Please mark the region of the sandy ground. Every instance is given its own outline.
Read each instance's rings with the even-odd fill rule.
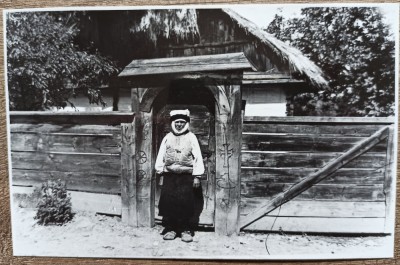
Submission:
[[[153,228],[133,228],[126,225],[117,217],[112,217],[85,212],[77,212],[73,220],[62,226],[43,226],[36,224],[34,219],[35,209],[27,208],[18,208],[13,211],[13,227],[14,255],[23,256],[53,256],[76,257],[160,258],[233,259],[297,259],[326,258],[333,259],[340,258],[359,257],[388,256],[393,251],[390,247],[392,238],[388,237],[339,237],[299,235],[248,233],[241,233],[240,236],[232,237],[217,236],[214,232],[197,232],[192,243],[184,243],[178,238],[173,241],[164,241],[160,233],[163,227],[157,226]]]

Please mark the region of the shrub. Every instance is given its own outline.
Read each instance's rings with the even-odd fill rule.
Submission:
[[[48,181],[42,184],[41,191],[41,197],[38,203],[37,207],[38,209],[35,218],[40,225],[47,225],[52,224],[61,225],[73,219],[71,199],[67,193],[66,184],[58,180],[56,181]]]

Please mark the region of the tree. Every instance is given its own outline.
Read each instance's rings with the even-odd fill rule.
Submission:
[[[111,76],[117,73],[117,69],[112,61],[102,56],[97,52],[90,53],[80,47],[74,42],[79,30],[77,26],[79,18],[75,12],[19,12],[17,13],[9,13],[7,17],[7,42],[7,55],[8,85],[10,110],[42,110],[54,107],[61,108],[72,104],[69,99],[81,91],[87,96],[90,103],[105,104],[102,99],[99,87],[107,82]]]
[[[295,115],[327,115],[350,116],[388,116],[394,114],[395,86],[395,66],[394,41],[379,9],[372,7],[350,7],[336,8],[329,7],[325,8],[303,8],[301,17],[286,20],[277,15],[266,30],[278,38],[298,48],[324,71],[330,80],[330,88],[314,94],[310,93],[298,95],[295,99]]]

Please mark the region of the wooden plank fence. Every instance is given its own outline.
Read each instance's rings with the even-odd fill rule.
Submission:
[[[10,112],[11,149],[12,183],[16,192],[39,186],[47,180],[51,179],[55,180],[59,179],[65,182],[73,197],[72,200],[74,204],[82,209],[111,214],[121,214],[121,205],[120,201],[121,191],[121,122],[132,122],[134,113],[121,113],[117,112],[107,113],[63,113],[41,112]]]
[[[393,132],[394,118],[341,118],[319,117],[245,117],[243,131],[241,182],[241,226],[248,230],[264,230],[298,232],[361,233],[387,233],[390,194],[394,176],[389,172],[393,165]],[[346,157],[341,162],[339,157]],[[312,177],[318,181],[311,182]],[[370,141],[371,135],[375,142]]]
[[[240,213],[239,222],[245,230],[332,233],[390,233],[394,183],[396,178],[392,175],[394,148],[394,118],[342,118],[320,117],[244,117],[241,148],[240,191]],[[137,177],[140,170],[132,158],[138,155],[136,133],[145,131],[136,129],[132,113],[86,113],[12,112],[10,116],[12,181],[14,192],[32,192],[33,188],[50,179],[60,179],[66,182],[72,196],[73,204],[80,209],[109,214],[122,215],[125,221],[133,225],[143,225],[144,220],[139,220],[140,211],[149,211],[150,207],[140,210],[146,199],[155,196],[137,192],[144,182]],[[210,117],[195,117],[193,124],[203,151],[212,152],[210,160],[215,160],[214,136],[209,133]],[[321,171],[362,142],[370,142],[372,136],[375,140],[363,151],[335,167],[322,178],[318,177]],[[216,181],[214,174],[209,174],[206,184],[205,199],[211,204],[205,211],[206,218],[218,218],[214,205],[218,200],[215,190],[207,187]],[[157,124],[154,128],[163,132],[168,130],[168,123]],[[318,182],[310,182],[310,176],[317,176]],[[305,188],[301,183],[312,183]],[[121,137],[125,133],[132,138]],[[207,166],[215,167],[214,161]],[[213,168],[209,168],[210,173],[215,172]],[[374,138],[378,131],[379,137]]]

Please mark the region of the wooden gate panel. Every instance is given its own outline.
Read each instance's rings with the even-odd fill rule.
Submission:
[[[244,123],[241,190],[242,195],[241,204],[241,219],[264,203],[272,199],[278,194],[289,189],[332,159],[352,147],[357,141],[367,138],[380,129],[394,122],[387,118],[336,118],[302,117],[268,118],[251,117],[246,119]],[[346,219],[358,226],[361,233],[382,233],[388,225],[383,225],[388,219],[387,207],[385,203],[390,195],[387,186],[388,178],[387,167],[391,167],[393,163],[389,162],[387,153],[394,144],[387,140],[393,137],[389,134],[388,138],[384,139],[366,153],[351,161],[339,170],[293,199],[246,228],[250,230],[278,230],[302,232],[335,232],[358,233],[341,227]],[[291,225],[296,222],[304,219],[304,223],[298,227]],[[273,228],[271,221],[278,216],[277,221]],[[330,225],[329,229],[318,225],[324,223]],[[313,207],[318,210],[312,212]]]

